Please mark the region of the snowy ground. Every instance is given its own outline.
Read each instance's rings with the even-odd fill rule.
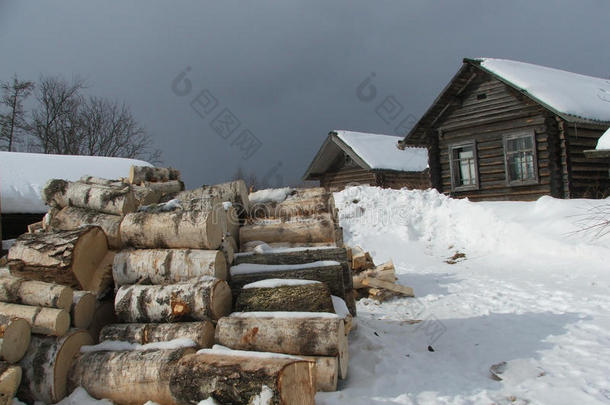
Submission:
[[[593,404],[610,403],[610,234],[598,236],[591,232],[577,232],[586,224],[592,208],[610,201],[580,200],[563,201],[545,197],[533,203],[520,202],[476,203],[448,198],[433,191],[401,191],[355,186],[335,195],[346,243],[360,246],[371,252],[376,263],[392,259],[396,266],[399,282],[414,287],[417,299],[398,299],[378,305],[368,299],[359,301],[358,330],[351,335],[349,377],[339,392],[317,394],[318,404],[361,404],[384,403],[409,404]],[[504,362],[501,382],[491,378],[490,366]],[[457,252],[467,255],[453,264],[444,263]]]

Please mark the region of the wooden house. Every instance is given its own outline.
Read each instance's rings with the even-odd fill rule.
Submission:
[[[425,189],[430,187],[428,172],[427,168],[428,160],[426,148],[418,147],[408,147],[403,150],[398,148],[398,142],[403,138],[394,136],[337,130],[329,133],[320,149],[309,166],[303,178],[305,180],[318,180],[321,186],[328,189],[339,190],[351,184],[365,184],[397,189],[405,187],[416,189]]]
[[[609,162],[605,159],[585,156],[584,150],[594,149],[599,138],[610,126],[610,80],[602,79],[516,61],[493,59],[464,59],[462,66],[450,82],[403,140],[401,146],[428,146],[431,185],[443,193],[458,197],[467,197],[473,200],[531,200],[547,195],[559,198],[604,197],[610,193]]]

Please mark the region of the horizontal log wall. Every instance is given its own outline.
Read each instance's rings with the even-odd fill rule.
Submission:
[[[609,176],[610,162],[608,159],[597,159],[585,157],[584,150],[590,150],[595,149],[598,140],[605,130],[588,129],[575,127],[569,124],[565,124],[565,129],[567,136],[567,146],[570,171],[570,194],[571,198],[604,198],[610,195],[610,180]]]
[[[377,185],[376,182],[375,174],[369,170],[351,167],[349,168],[342,168],[337,171],[329,172],[325,173],[320,179],[320,186],[333,190],[341,190],[350,184],[360,184]]]
[[[404,187],[411,189],[426,189],[431,187],[430,182],[429,171],[426,170],[422,172],[409,172],[387,171],[377,171],[378,180],[380,186],[385,188],[400,189]]]
[[[333,190],[343,190],[347,185],[360,184],[365,184],[387,188],[399,189],[405,187],[412,189],[426,189],[430,187],[429,176],[428,171],[422,172],[407,172],[378,170],[374,171],[360,168],[348,167],[350,168],[342,168],[336,171],[325,173],[320,180],[320,186]]]

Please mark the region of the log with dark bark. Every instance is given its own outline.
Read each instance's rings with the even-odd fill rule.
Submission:
[[[67,385],[68,372],[75,357],[79,352],[82,346],[92,344],[92,337],[85,331],[72,329],[67,335],[60,338],[36,336],[32,336],[32,341],[25,355],[19,364],[23,370],[23,379],[17,395],[21,400],[31,403],[38,401],[49,404],[58,402],[68,394]]]
[[[108,248],[106,238],[101,228],[93,226],[89,226],[70,231],[59,231],[46,233],[24,234],[17,239],[9,251],[8,258],[10,260],[23,262],[23,266],[17,265],[10,268],[13,275],[35,280],[52,282],[75,287],[86,290],[97,291],[106,286],[101,286],[103,276],[108,270],[103,265],[108,252]]]
[[[196,343],[198,348],[206,348],[211,347],[214,343],[214,324],[207,320],[198,322],[168,323],[142,323],[120,324],[113,324],[105,326],[100,332],[99,339],[101,341],[111,340],[116,341],[126,341],[131,343],[144,344],[169,341],[180,338],[187,338],[192,340]]]
[[[284,312],[267,315],[263,312],[254,313],[235,313],[231,316],[222,318],[218,321],[215,334],[216,342],[232,349],[258,351],[313,356],[338,356],[340,368],[340,377],[345,378],[347,374],[348,356],[348,341],[344,329],[344,321],[336,315],[330,314],[313,313],[309,314]]]
[[[172,373],[170,381],[171,393],[176,402],[182,404],[195,404],[210,397],[222,403],[241,404],[253,403],[256,397],[262,397],[261,391],[264,385],[271,395],[270,404],[297,405],[313,405],[315,393],[315,377],[314,362],[290,358],[258,357],[243,355],[230,355],[220,352],[205,353],[188,355],[179,361]]]
[[[21,318],[28,322],[31,327],[32,333],[37,334],[60,336],[64,335],[70,327],[70,317],[68,312],[62,309],[46,308],[13,304],[0,302],[0,320],[6,320],[14,318]]]
[[[79,329],[87,329],[90,325],[92,323],[96,307],[96,299],[95,295],[87,291],[75,291],[73,297],[72,305],[70,307],[71,322],[73,326]]]
[[[71,306],[73,295],[73,290],[69,287],[57,284],[38,281],[34,281],[9,275],[0,275],[0,301],[2,302],[62,309],[68,310]]]
[[[334,313],[333,305],[329,288],[326,284],[318,282],[313,282],[308,284],[296,285],[286,285],[269,288],[243,288],[240,292],[236,301],[236,311],[245,312],[270,311],[320,312],[327,312]]]
[[[308,249],[301,249],[293,251],[266,252],[261,254],[252,252],[241,254],[235,256],[234,265],[238,265],[244,263],[250,263],[274,265],[295,264],[309,263],[317,261],[325,261],[329,260],[338,262],[342,265],[345,295],[344,299],[351,314],[356,317],[356,305],[353,293],[352,276],[348,256],[346,248],[333,247],[335,248],[324,248],[318,249],[314,248]]]
[[[70,182],[62,180],[50,180],[45,186],[42,191],[43,200],[50,206],[58,208],[62,208],[68,206],[73,206],[90,209],[108,214],[123,215],[133,212],[137,209],[137,202],[133,190],[128,186],[121,188],[96,184],[89,184],[78,182]]]
[[[268,279],[295,279],[321,281],[329,287],[331,294],[344,299],[346,294],[344,287],[343,268],[338,262],[328,261],[321,261],[307,264],[283,265],[264,265],[243,263],[237,266],[231,267],[231,288],[235,297],[237,296],[244,285],[258,281]]]
[[[49,225],[51,229],[66,231],[74,230],[87,225],[95,225],[100,227],[104,232],[107,238],[109,249],[120,249],[122,245],[120,237],[120,225],[122,218],[121,216],[103,213],[89,209],[76,207],[65,207],[51,216]]]
[[[135,165],[130,168],[129,178],[128,179],[129,183],[139,185],[145,182],[165,182],[173,180],[180,180],[180,173],[177,169],[169,168],[164,168],[144,166],[135,166]]]
[[[16,318],[0,315],[0,360],[12,363],[18,362],[24,355],[29,345],[31,337],[31,328],[28,322],[21,318]]]
[[[220,246],[222,239],[222,229],[215,216],[215,210],[209,211],[194,210],[190,211],[176,210],[176,211],[156,213],[140,212],[128,214],[123,220],[120,228],[121,238],[124,244],[138,248],[181,248],[204,249],[216,249]]]
[[[22,370],[20,366],[9,364],[9,363],[0,361],[0,405],[10,405],[13,403],[13,399],[22,379]]]
[[[113,267],[113,276],[116,286],[131,284],[165,284],[186,281],[193,278],[204,276],[212,276],[222,280],[227,280],[227,266],[225,258],[221,251],[213,250],[168,249],[148,249],[144,250],[124,250],[115,255]]]
[[[210,277],[205,276],[185,282],[160,286],[133,285],[129,286],[122,286],[117,292],[115,299],[115,311],[121,321],[134,323],[139,322],[175,322],[179,321],[217,319],[231,312],[231,290],[226,282]]]
[[[240,243],[243,244],[253,241],[261,241],[270,244],[278,243],[287,244],[294,244],[307,246],[313,244],[330,244],[336,242],[335,225],[330,214],[322,213],[314,216],[300,217],[294,217],[287,221],[279,220],[261,220],[254,224],[249,224],[245,225],[240,228]]]
[[[209,186],[205,185],[199,188],[191,190],[186,190],[178,194],[175,198],[184,201],[193,199],[214,197],[219,198],[221,202],[230,202],[240,214],[243,212],[247,212],[249,206],[248,193],[244,180],[236,180],[230,182],[219,184]]]

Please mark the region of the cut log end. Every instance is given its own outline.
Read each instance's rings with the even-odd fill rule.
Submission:
[[[22,377],[22,371],[21,367],[0,362],[0,404],[5,405],[10,405],[15,394],[20,384]]]
[[[86,291],[75,291],[73,302],[71,308],[71,318],[73,326],[79,329],[87,329],[90,325],[93,319],[96,308],[96,296]]]
[[[225,282],[218,282],[212,289],[210,296],[211,306],[211,311],[214,319],[219,319],[224,316],[229,315],[232,311],[232,292],[230,286]]]
[[[31,335],[31,328],[29,324],[26,320],[20,318],[16,318],[5,324],[0,325],[1,336],[0,341],[0,358],[10,363],[18,362],[24,355],[30,343]]]

